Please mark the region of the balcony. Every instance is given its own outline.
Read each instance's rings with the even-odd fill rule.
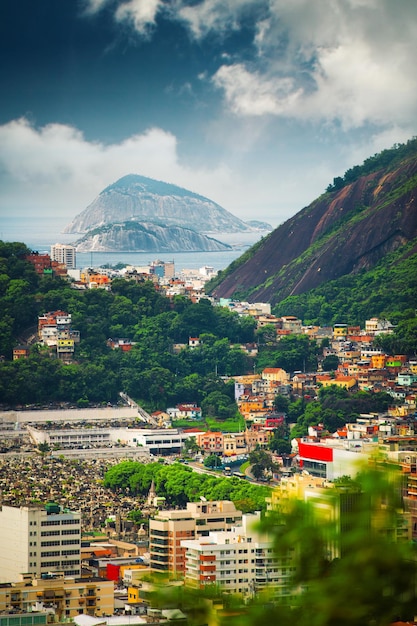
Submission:
[[[168,546],[169,542],[168,539],[163,539],[155,537],[152,537],[151,540],[152,545]]]

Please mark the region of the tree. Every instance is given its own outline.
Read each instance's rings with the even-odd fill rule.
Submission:
[[[237,404],[229,398],[226,394],[219,391],[213,391],[207,395],[207,397],[202,401],[201,406],[204,416],[214,417],[222,419],[226,419],[235,416],[237,412]]]
[[[262,478],[267,474],[274,471],[278,470],[278,466],[273,462],[272,457],[270,453],[262,449],[258,448],[250,453],[249,458],[249,462],[251,465],[251,472],[256,479]]]
[[[332,355],[332,354],[325,357],[322,362],[322,367],[323,371],[332,371],[336,370],[339,364],[339,359],[336,355]]]
[[[349,509],[345,511],[345,521],[342,525],[338,515],[330,517],[321,508],[300,500],[287,500],[265,516],[261,527],[273,537],[277,557],[290,560],[293,576],[287,594],[293,598],[289,609],[280,601],[266,605],[263,597],[248,612],[246,624],[253,626],[270,622],[284,625],[311,626],[358,626],[385,626],[398,621],[413,621],[417,605],[415,590],[417,575],[417,564],[412,543],[394,540],[389,529],[397,527],[401,520],[401,473],[386,466],[383,470],[372,469],[360,472],[354,481],[341,481],[324,496],[329,507],[340,510],[344,501],[349,501]]]
[[[46,442],[40,442],[38,445],[38,449],[39,451],[42,455],[43,456],[49,452],[50,452],[50,447],[48,443]]]
[[[274,427],[273,435],[269,442],[268,449],[280,455],[286,455],[290,454],[292,449],[290,439],[290,429],[286,421],[282,421],[284,422],[275,428]]]
[[[278,394],[277,394],[274,399],[274,409],[278,412],[287,413],[289,408],[289,401],[288,397]]]
[[[276,328],[273,324],[266,324],[258,329],[255,334],[258,344],[262,345],[276,343],[277,339],[277,335]]]
[[[205,467],[212,469],[216,469],[221,467],[222,463],[220,457],[215,454],[211,454],[205,458],[203,463]]]
[[[197,437],[190,437],[185,440],[183,448],[184,448],[184,453],[194,455],[200,452],[200,448],[197,443],[196,438]]]

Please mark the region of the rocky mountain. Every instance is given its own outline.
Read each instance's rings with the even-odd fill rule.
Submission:
[[[291,296],[296,296],[318,288],[325,283],[371,270],[391,253],[404,249],[404,255],[417,254],[417,138],[402,145],[396,146],[366,160],[362,166],[356,166],[346,172],[344,177],[336,178],[324,194],[283,224],[254,246],[222,273],[211,283],[210,292],[217,297],[240,297],[252,302],[267,301],[276,304]]]
[[[208,251],[212,252],[230,249],[230,246],[205,235],[200,234],[192,230],[176,226],[163,226],[152,223],[136,222],[129,221],[120,223],[107,225],[90,231],[75,243],[78,252],[101,251],[99,252],[126,251],[175,252],[179,250],[186,252]]]
[[[180,226],[201,233],[234,233],[256,231],[256,227],[250,226],[207,198],[180,187],[141,176],[132,174],[121,178],[101,192],[97,198],[64,229],[64,233],[84,233],[103,226],[114,223],[125,223],[129,221],[163,224],[167,226]],[[118,250],[122,249],[119,245]]]

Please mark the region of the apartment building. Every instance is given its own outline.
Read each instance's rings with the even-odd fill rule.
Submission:
[[[191,540],[182,540],[181,545],[186,549],[185,560],[186,564],[185,571],[186,582],[191,586],[202,589],[207,585],[217,585],[229,593],[251,596],[267,587],[283,599],[290,596],[290,580],[294,571],[291,562],[291,556],[279,557],[275,554],[271,538],[261,534],[254,528],[260,519],[260,512],[249,515],[243,515],[241,527],[236,527],[227,532],[210,532],[208,537]]]
[[[16,507],[2,505],[0,512],[0,583],[18,581],[20,574],[30,574],[39,578],[52,572],[63,572],[69,576],[81,576],[80,556],[81,536],[81,513],[62,510],[60,506],[54,503],[48,503],[44,505],[33,505]]]
[[[228,530],[242,521],[242,512],[237,510],[232,501],[188,502],[186,510],[165,510],[159,512],[154,518],[150,520],[149,529],[150,568],[155,571],[185,574],[185,548],[181,545],[181,541],[206,536],[211,532]]]
[[[49,575],[42,578],[35,578],[28,575],[22,576],[17,582],[0,584],[0,612],[4,614],[11,611],[15,615],[22,611],[40,615],[47,613],[51,614],[60,622],[68,620],[82,614],[93,616],[112,615],[114,611],[114,582],[98,578],[90,578],[86,579],[67,577],[60,575]],[[31,625],[31,621],[26,621],[22,623]],[[10,622],[9,626],[12,626],[16,622]]]
[[[204,452],[209,453],[217,453],[222,454],[224,450],[224,434],[220,431],[209,431],[205,432],[199,433],[196,436],[196,440],[198,445]]]
[[[56,243],[56,244],[51,246],[51,253],[50,255],[52,260],[65,265],[67,269],[76,269],[76,249],[73,245]]]

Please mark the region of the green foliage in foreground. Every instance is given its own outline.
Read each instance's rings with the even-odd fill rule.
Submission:
[[[157,495],[165,498],[168,506],[185,508],[188,501],[198,501],[201,495],[208,500],[232,500],[238,509],[244,512],[252,512],[256,510],[265,510],[266,506],[265,498],[271,494],[269,488],[252,484],[237,478],[226,478],[195,472],[191,468],[178,463],[171,465],[164,465],[157,463],[144,464],[132,461],[125,461],[114,466],[106,472],[104,479],[104,486],[117,490],[135,495],[146,497],[153,479]]]
[[[385,626],[399,620],[412,621],[417,610],[416,582],[417,566],[415,551],[412,544],[404,539],[397,541],[391,530],[402,527],[403,521],[400,516],[402,478],[400,472],[387,468],[383,471],[367,470],[359,474],[355,480],[342,483],[328,494],[318,507],[297,500],[291,501],[265,518],[263,526],[273,537],[277,556],[291,558],[294,573],[290,590],[293,596],[293,609],[279,605],[270,609],[269,620],[281,625],[314,626]],[[323,501],[338,507],[349,500],[349,505],[346,509],[342,524],[337,515],[330,518],[322,508]],[[267,615],[259,602],[257,610],[266,620]],[[253,619],[251,614],[248,624],[268,623]]]
[[[402,477],[399,472],[385,466],[384,471],[368,470],[362,472],[354,479],[343,477],[319,499],[312,501],[286,500],[273,511],[266,514],[260,524],[260,530],[267,533],[274,547],[278,571],[282,568],[284,578],[287,582],[282,594],[277,594],[273,588],[255,589],[252,596],[231,595],[219,585],[206,585],[200,590],[177,584],[169,585],[165,577],[154,575],[154,587],[148,598],[151,606],[163,609],[179,609],[186,614],[188,626],[207,624],[214,626],[264,626],[268,624],[280,626],[388,626],[398,621],[412,623],[417,612],[417,564],[414,545],[405,540],[397,541],[392,531],[403,524],[401,494]],[[328,514],[339,509],[343,511],[342,516]]]

